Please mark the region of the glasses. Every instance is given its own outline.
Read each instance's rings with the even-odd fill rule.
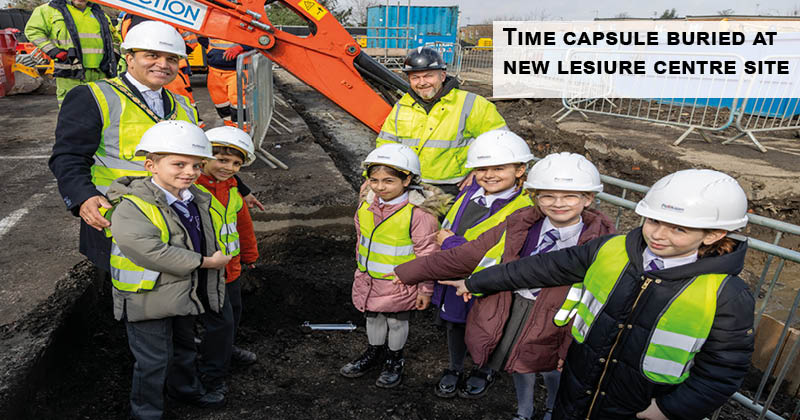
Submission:
[[[536,199],[537,203],[543,206],[550,206],[555,204],[559,201],[563,204],[569,206],[574,206],[578,205],[583,197],[583,195],[579,194],[554,195],[552,194],[537,194]]]

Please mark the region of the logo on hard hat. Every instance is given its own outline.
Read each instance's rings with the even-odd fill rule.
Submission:
[[[390,159],[392,158],[389,156],[378,155],[377,157],[383,159],[391,160]]]
[[[574,179],[572,178],[562,178],[556,177],[555,176],[554,181],[559,182],[573,182]]]
[[[661,208],[665,210],[669,210],[679,212],[683,212],[686,210],[683,208],[671,205],[666,203],[662,203],[661,206]]]
[[[193,142],[192,147],[205,150],[207,146],[199,144],[194,144]]]
[[[171,43],[162,41],[158,41],[159,44],[171,47],[174,45]]]
[[[478,156],[477,159],[485,159],[493,157],[490,155],[481,155],[483,156]]]

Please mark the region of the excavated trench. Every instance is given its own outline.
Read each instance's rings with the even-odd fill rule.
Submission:
[[[249,367],[234,366],[231,372],[229,402],[223,409],[208,411],[170,402],[165,419],[404,419],[423,420],[467,418],[485,420],[511,418],[515,408],[515,396],[510,376],[501,374],[486,398],[475,401],[457,399],[445,400],[433,396],[433,388],[448,361],[444,333],[432,325],[432,309],[414,315],[406,351],[406,374],[402,385],[392,390],[381,390],[373,385],[378,372],[349,380],[338,375],[339,367],[362,351],[366,343],[362,316],[350,303],[350,286],[355,268],[353,224],[337,210],[335,221],[300,224],[288,222],[283,225],[264,219],[257,235],[261,257],[256,268],[243,273],[244,315],[237,343],[259,354],[259,362]],[[63,293],[74,297],[63,301],[76,302],[61,319],[52,319],[52,312],[44,309],[28,323],[46,328],[57,322],[58,332],[28,383],[35,383],[37,387],[19,387],[10,418],[63,419],[127,419],[132,361],[123,325],[113,320],[108,285],[95,286],[93,269],[86,263],[77,266],[62,283]],[[322,145],[352,185],[360,182],[358,176],[350,176],[353,155],[336,141],[335,133],[295,103],[295,109],[306,119],[318,144]],[[309,332],[300,327],[304,321],[323,323],[355,322],[359,327],[355,332]],[[577,148],[568,141],[532,135],[536,153]],[[724,406],[723,419],[753,419],[758,416],[733,401]],[[791,399],[780,393],[772,409],[787,418],[794,408]],[[537,387],[535,419],[541,418],[545,388]],[[745,393],[755,389],[761,374],[753,369],[747,380]],[[50,309],[58,305],[59,299],[51,300]],[[652,181],[634,177],[634,181],[645,183]]]

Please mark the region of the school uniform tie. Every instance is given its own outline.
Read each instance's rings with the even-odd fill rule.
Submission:
[[[148,106],[155,114],[162,118],[164,117],[163,101],[161,95],[157,92],[150,90],[142,92],[144,96]]]
[[[539,245],[530,255],[543,254],[548,252],[554,248],[557,242],[560,238],[560,232],[556,229],[551,229],[543,235],[542,241]],[[540,287],[536,289],[530,289],[531,294],[533,295],[534,299],[538,296],[541,290]]]
[[[660,258],[656,258],[652,260],[651,260],[649,264],[647,265],[646,272],[662,270],[664,268],[664,264],[662,259]]]
[[[192,226],[198,231],[202,230],[201,229],[201,222],[199,217],[193,216],[190,211],[186,202],[179,200],[175,200],[177,201],[173,202],[174,208],[181,212],[185,219],[189,221]]]
[[[477,198],[478,199],[474,201],[478,202],[476,203],[483,207],[487,207],[486,205],[486,201],[484,197],[482,196],[481,196]]]
[[[531,255],[547,253],[555,247],[556,243],[560,238],[560,232],[556,229],[551,229],[544,234],[542,241],[539,245],[531,254]]]

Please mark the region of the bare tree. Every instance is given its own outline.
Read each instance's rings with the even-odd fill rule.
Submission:
[[[729,16],[734,15],[735,11],[732,9],[728,8],[726,9],[725,9],[717,11],[717,14],[723,16]]]
[[[352,10],[351,19],[351,23],[357,26],[367,26],[367,9],[372,6],[375,6],[381,4],[376,0],[349,0],[349,4]]]
[[[622,19],[626,18],[630,18],[630,17],[629,13],[625,12],[621,12],[613,16],[615,18]]]
[[[664,10],[664,11],[659,18],[660,19],[674,19],[678,17],[677,14],[675,7],[671,9],[668,9]]]

